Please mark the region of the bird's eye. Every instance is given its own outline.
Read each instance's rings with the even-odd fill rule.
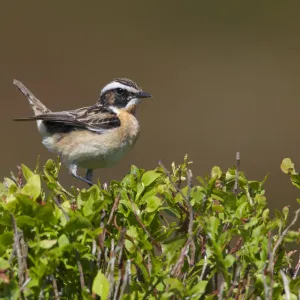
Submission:
[[[118,95],[121,95],[123,93],[123,89],[121,88],[117,88],[116,92],[117,92]]]

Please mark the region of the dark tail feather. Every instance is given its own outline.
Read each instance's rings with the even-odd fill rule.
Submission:
[[[37,97],[35,97],[29,89],[19,81],[18,80],[14,80],[13,82],[14,86],[15,84],[20,91],[20,92],[26,96],[33,110],[36,115],[41,114],[50,113],[51,111],[43,104],[41,102]]]

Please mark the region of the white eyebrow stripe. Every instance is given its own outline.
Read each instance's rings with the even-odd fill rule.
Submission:
[[[134,88],[120,83],[115,81],[108,83],[102,90],[101,93],[102,94],[110,90],[111,90],[119,88],[124,89],[130,92],[137,93],[140,91]]]

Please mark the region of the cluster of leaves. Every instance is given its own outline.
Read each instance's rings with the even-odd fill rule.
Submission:
[[[219,299],[253,299],[259,297],[266,299],[298,299],[300,287],[300,280],[297,276],[300,264],[293,266],[292,256],[295,252],[286,249],[300,243],[300,232],[291,230],[291,226],[296,222],[299,210],[289,224],[289,208],[285,207],[271,218],[263,186],[265,181],[249,181],[235,166],[223,173],[219,167],[212,168],[210,176],[193,178],[186,156],[184,162],[168,171],[161,163],[155,170],[146,171],[133,166],[121,182],[113,181],[107,186],[94,185],[88,189],[67,191],[57,182],[60,164],[49,159],[41,173],[37,168],[34,172],[22,164],[17,175],[6,179],[0,186],[0,299]],[[291,161],[283,160],[282,170],[290,175],[293,183],[297,182],[297,174]]]

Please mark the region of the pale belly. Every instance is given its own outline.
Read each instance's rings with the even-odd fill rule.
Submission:
[[[62,163],[66,164],[68,166],[74,164],[81,168],[92,169],[111,167],[124,157],[133,147],[139,135],[139,129],[138,126],[136,131],[121,131],[120,128],[111,129],[109,132],[101,134],[95,133],[87,130],[83,131],[76,131],[69,133],[63,137],[52,135],[50,136],[44,135],[43,140],[43,144],[48,150],[61,156]]]

